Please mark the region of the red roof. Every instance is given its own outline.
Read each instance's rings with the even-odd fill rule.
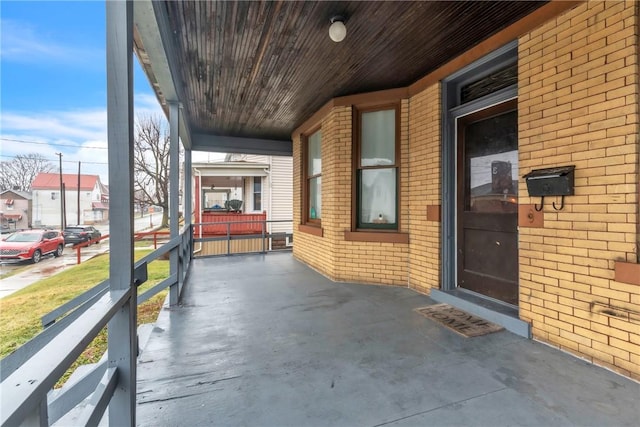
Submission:
[[[34,180],[31,186],[32,190],[60,190],[60,177],[59,173],[39,173]],[[99,182],[99,175],[80,175],[80,190],[92,191],[95,187],[97,182]],[[78,186],[78,174],[62,174],[63,181],[66,190],[77,190]]]

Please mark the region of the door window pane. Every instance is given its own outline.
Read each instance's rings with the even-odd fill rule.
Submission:
[[[397,189],[396,180],[396,168],[387,168],[385,169],[367,169],[361,170],[359,191],[360,199],[359,224],[377,224],[382,225],[387,224],[394,225],[397,223],[396,214]]]
[[[308,139],[308,165],[307,172],[308,176],[318,175],[321,174],[321,132],[319,131],[311,135]]]
[[[321,177],[316,177],[309,180],[309,210],[308,215],[310,220],[317,219],[321,219]]]
[[[518,182],[518,166],[517,113],[514,111],[470,124],[465,128],[465,162],[467,166],[469,190],[465,198],[466,209],[475,212],[512,213],[517,212]]]
[[[395,165],[396,137],[396,126],[395,122],[396,110],[386,110],[362,113],[361,132],[361,166],[370,166],[391,165]]]

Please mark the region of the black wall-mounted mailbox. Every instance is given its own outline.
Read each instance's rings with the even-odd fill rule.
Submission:
[[[570,195],[574,195],[574,175],[575,165],[557,167],[533,170],[524,176],[527,186],[528,192],[530,197],[560,196]]]

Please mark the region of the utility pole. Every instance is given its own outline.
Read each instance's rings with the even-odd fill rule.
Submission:
[[[81,162],[78,162],[78,166],[77,189],[77,220],[76,224],[80,224],[81,223],[80,218],[80,195],[81,175]]]
[[[64,230],[65,226],[64,209],[64,189],[63,185],[62,162],[62,153],[55,153],[59,158],[59,168],[60,190],[60,206],[61,222],[60,220],[61,227],[61,231]]]
[[[63,183],[63,195],[62,199],[63,209],[63,230],[65,229],[67,224],[66,215],[66,184]]]

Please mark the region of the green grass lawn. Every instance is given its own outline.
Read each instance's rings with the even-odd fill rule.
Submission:
[[[42,330],[40,318],[57,307],[108,278],[109,274],[109,256],[104,254],[50,277],[37,282],[0,300],[0,357],[4,357],[29,340]],[[78,365],[97,362],[106,349],[106,327],[87,348],[62,379],[66,379],[70,373]],[[154,322],[163,304],[167,291],[165,290],[138,307],[138,324]],[[169,261],[157,260],[148,264],[148,280],[137,290],[140,294],[169,276]],[[139,259],[151,252],[150,250],[137,250],[134,258]]]

